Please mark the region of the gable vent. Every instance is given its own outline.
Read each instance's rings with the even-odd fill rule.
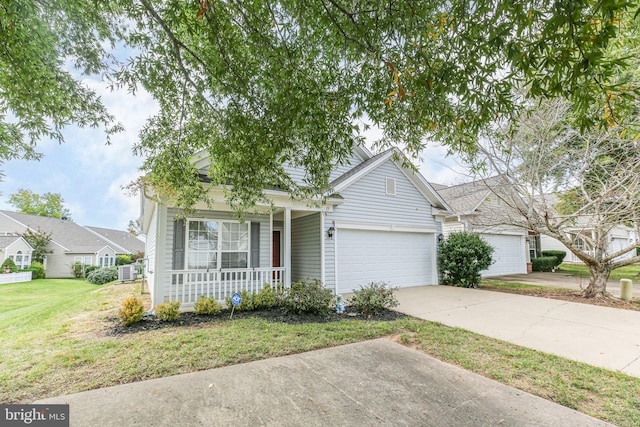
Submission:
[[[386,194],[389,195],[396,195],[396,180],[393,178],[388,178],[387,176],[386,181]]]

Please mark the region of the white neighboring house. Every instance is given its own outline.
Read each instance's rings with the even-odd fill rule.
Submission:
[[[33,232],[43,231],[51,234],[52,239],[48,247],[53,252],[45,256],[44,263],[47,278],[68,278],[73,277],[72,267],[75,262],[79,262],[85,265],[98,265],[103,267],[115,265],[117,256],[123,254],[134,254],[144,250],[144,242],[134,237],[122,237],[127,232],[93,227],[83,227],[71,221],[54,218],[2,210],[0,214],[0,233],[20,235],[29,230]]]
[[[25,239],[18,235],[5,234],[7,235],[0,235],[0,264],[6,259],[9,258],[13,260],[17,268],[21,270],[28,268],[32,260],[32,255],[33,249]]]
[[[631,243],[637,241],[639,237],[633,228],[620,224],[611,229],[607,236],[608,245],[607,248],[607,253],[614,253],[626,247]],[[540,235],[540,242],[541,250],[560,250],[568,252],[563,262],[572,263],[584,263],[579,259],[564,245],[556,239],[545,235]],[[590,252],[589,242],[592,238],[593,229],[586,227],[581,227],[577,226],[569,230],[570,234],[578,247]],[[631,258],[636,255],[636,251],[631,251],[615,259],[617,261]]]
[[[481,272],[482,277],[487,277],[512,274],[524,274],[528,272],[527,265],[530,261],[529,243],[535,244],[534,238],[529,238],[527,231],[519,227],[502,225],[500,221],[501,216],[506,208],[502,201],[490,187],[497,184],[497,178],[490,178],[452,186],[447,186],[436,184],[431,184],[454,212],[445,218],[443,230],[446,239],[450,233],[464,231],[477,233],[494,248],[493,258],[494,262],[488,269]]]
[[[381,281],[400,287],[438,284],[437,257],[437,237],[442,231],[442,221],[447,211],[446,204],[421,175],[403,167],[402,153],[394,149],[374,156],[365,148],[356,146],[348,163],[336,166],[330,177],[332,189],[324,204],[311,200],[294,200],[284,190],[274,189],[265,192],[273,203],[273,209],[266,206],[253,213],[246,213],[243,223],[237,220],[224,198],[222,188],[207,184],[216,209],[209,209],[203,204],[197,205],[195,213],[185,217],[167,200],[154,201],[142,195],[141,229],[146,236],[146,254],[149,261],[149,276],[153,305],[176,300],[189,307],[201,294],[221,300],[240,290],[259,291],[265,284],[287,286],[304,278],[316,278],[336,293],[346,293],[374,281]],[[287,174],[302,183],[305,170],[288,168]],[[194,161],[197,168],[205,174],[208,167],[208,159],[202,158]]]

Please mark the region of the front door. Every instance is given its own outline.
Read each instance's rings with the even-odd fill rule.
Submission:
[[[280,256],[281,250],[280,246],[281,238],[281,231],[277,230],[278,231],[273,231],[272,240],[272,250],[273,248],[272,257],[272,267],[281,267],[281,261]]]

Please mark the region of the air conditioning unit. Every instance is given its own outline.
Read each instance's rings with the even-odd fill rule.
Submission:
[[[123,281],[121,282],[128,281],[132,281],[137,279],[137,267],[131,264],[129,265],[123,265],[118,267],[118,280]]]

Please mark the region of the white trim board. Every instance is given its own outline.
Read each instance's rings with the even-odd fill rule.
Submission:
[[[345,221],[334,221],[334,228],[363,230],[378,231],[401,232],[426,233],[436,233],[437,229],[432,227],[412,226],[392,224],[374,223],[365,223]]]

